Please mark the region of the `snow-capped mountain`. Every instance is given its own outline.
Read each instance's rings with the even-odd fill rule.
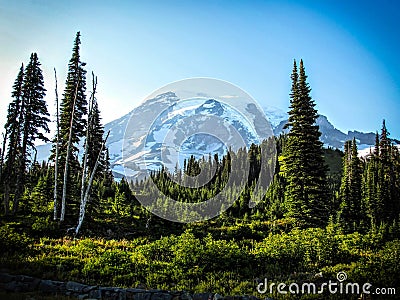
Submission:
[[[247,118],[240,114],[235,108],[214,99],[205,97],[193,98],[187,101],[181,101],[180,97],[175,92],[165,92],[150,98],[124,116],[105,125],[105,132],[110,131],[107,144],[109,151],[112,169],[116,177],[126,176],[140,178],[148,174],[146,169],[158,169],[162,165],[161,161],[166,162],[166,167],[173,169],[177,163],[182,166],[183,160],[191,155],[200,156],[217,153],[221,155],[226,152],[227,147],[238,143],[233,140],[234,136],[225,132],[223,128],[233,128],[247,147],[252,143],[259,143],[259,136],[270,136],[268,129],[268,124],[262,123],[266,116],[272,127],[274,134],[278,135],[287,130],[283,128],[287,121],[287,113],[277,108],[271,107],[262,107],[265,116],[259,116],[259,111],[250,106],[241,108],[246,111]],[[342,132],[334,127],[325,116],[320,115],[317,120],[321,133],[321,139],[326,147],[342,148],[345,141],[355,137],[360,150],[367,149],[375,143],[375,134],[355,131]],[[47,159],[51,145],[38,145],[38,161]],[[203,133],[191,134],[194,128],[198,129],[203,125]],[[168,136],[168,132],[173,132],[173,136]]]
[[[245,121],[238,122],[235,118],[234,111],[224,104],[213,99],[203,100],[192,100],[183,104],[179,102],[179,98],[174,92],[167,92],[148,100],[125,116],[105,125],[106,132],[110,128],[109,147],[113,168],[115,175],[124,174],[123,164],[128,165],[131,172],[126,175],[140,177],[145,174],[144,167],[155,169],[161,167],[161,158],[159,154],[161,147],[167,142],[162,140],[165,136],[165,131],[171,128],[174,124],[178,124],[181,120],[195,115],[214,116],[229,122],[240,132],[245,136],[248,143],[257,142],[256,135]],[[174,153],[170,153],[163,160],[169,162],[167,168],[174,168],[176,161],[182,166],[183,159],[191,155],[200,156],[217,153],[221,155],[226,149],[221,141],[212,136],[197,134],[186,139]],[[355,137],[361,150],[367,148],[374,144],[376,134],[350,131],[346,134],[337,129],[328,121],[327,117],[320,115],[317,120],[321,133],[321,139],[326,147],[342,148],[345,141]],[[283,127],[287,122],[288,117],[286,112],[275,107],[265,106],[263,110],[273,129],[275,136],[284,132]],[[125,146],[123,139],[128,120],[135,122],[135,129],[130,136],[130,143],[125,142]],[[155,119],[151,132],[146,139],[147,131],[143,131],[144,121],[149,118]],[[122,157],[122,150],[128,144],[132,147],[128,151],[128,157]],[[153,116],[156,111],[163,111],[159,116]],[[188,135],[183,130],[181,134]],[[174,158],[178,157],[178,162],[172,158]]]
[[[174,92],[166,92],[146,101],[125,116],[106,125],[105,129],[111,131],[110,140],[108,144],[114,172],[131,177],[141,178],[147,174],[147,170],[157,170],[163,165],[172,171],[177,164],[182,168],[184,159],[188,159],[192,154],[196,157],[218,153],[221,157],[230,146],[234,151],[241,147],[248,147],[253,143],[261,143],[260,137],[267,137],[273,134],[272,129],[264,115],[250,104],[244,108],[247,115],[242,114],[235,107],[208,97],[197,97],[181,100]]]

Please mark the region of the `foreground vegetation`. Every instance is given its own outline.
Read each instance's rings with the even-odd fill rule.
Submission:
[[[375,287],[394,287],[399,289],[400,267],[400,244],[398,223],[388,227],[374,228],[365,235],[359,233],[343,234],[340,229],[332,224],[325,228],[291,229],[285,232],[284,228],[289,228],[283,221],[274,223],[255,221],[247,223],[234,221],[228,225],[218,219],[210,222],[182,226],[180,233],[161,237],[151,233],[131,239],[112,239],[88,237],[79,239],[65,238],[58,239],[45,237],[33,239],[18,230],[22,223],[12,223],[2,226],[0,232],[0,248],[6,250],[0,259],[1,266],[11,271],[44,278],[65,281],[71,280],[96,285],[128,287],[142,287],[152,289],[185,290],[193,292],[210,292],[230,295],[247,294],[262,297],[257,291],[257,284],[267,278],[269,282],[301,283],[310,282],[320,283],[335,280],[337,272],[344,271],[348,276],[347,282],[370,283]]]

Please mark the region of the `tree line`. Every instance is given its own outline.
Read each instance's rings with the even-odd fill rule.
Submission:
[[[75,215],[80,204],[78,225],[75,230],[77,234],[83,220],[87,203],[92,193],[91,188],[94,180],[102,180],[104,184],[111,186],[113,180],[108,161],[108,151],[105,146],[106,140],[96,97],[97,78],[92,72],[92,88],[88,101],[86,93],[86,63],[81,61],[80,53],[81,35],[77,32],[72,52],[72,56],[68,64],[68,72],[64,92],[59,105],[57,86],[57,74],[54,68],[56,86],[55,93],[57,111],[56,116],[57,128],[50,157],[51,169],[46,162],[40,166],[36,160],[36,141],[50,142],[46,135],[49,131],[50,116],[47,109],[47,104],[44,98],[46,94],[41,66],[37,53],[32,53],[30,60],[26,68],[22,65],[13,86],[12,100],[8,107],[7,118],[1,152],[0,171],[0,186],[3,198],[3,212],[5,216],[17,214],[21,209],[21,199],[26,198],[26,193],[42,187],[44,178],[49,181],[50,169],[52,173],[53,196],[53,219],[64,223],[66,215],[70,217]],[[78,158],[80,140],[84,141],[84,148],[82,161]],[[43,198],[48,194],[44,192],[37,197]],[[47,174],[42,174],[45,169]]]
[[[115,182],[110,167],[108,150],[105,145],[108,135],[104,130],[96,97],[97,77],[92,73],[90,93],[87,92],[86,63],[82,61],[80,56],[81,34],[77,32],[68,66],[65,88],[59,104],[57,85],[57,75],[55,70],[56,133],[52,140],[52,147],[49,162],[37,163],[35,145],[37,141],[49,142],[48,138],[50,117],[44,98],[46,94],[41,67],[37,54],[33,52],[27,66],[22,65],[13,86],[12,100],[9,104],[0,158],[0,191],[3,202],[2,214],[9,219],[16,215],[27,215],[37,212],[36,221],[47,219],[45,227],[57,223],[78,234],[85,217],[88,224],[96,219],[141,220],[151,227],[152,217],[136,199],[135,194],[147,198],[162,207],[162,198],[158,199],[159,191],[181,202],[198,202],[207,200],[220,193],[231,179],[234,184],[228,186],[224,195],[234,204],[229,209],[223,206],[216,208],[221,211],[220,220],[227,222],[234,220],[285,220],[295,227],[325,227],[330,221],[339,224],[347,231],[363,231],[382,224],[392,224],[399,221],[400,209],[400,157],[398,148],[394,146],[384,121],[380,134],[376,133],[376,146],[366,158],[359,158],[356,140],[345,142],[344,151],[323,148],[319,128],[315,123],[318,115],[308,82],[303,61],[294,61],[291,79],[289,118],[287,125],[288,133],[236,151],[229,150],[222,158],[216,154],[197,159],[193,156],[185,160],[183,169],[176,168],[173,173],[163,168],[153,172],[149,178],[129,182],[125,179]],[[201,183],[207,174],[213,178],[206,184],[195,189],[181,185],[196,177]],[[241,170],[250,170],[245,179],[241,177]],[[335,163],[340,163],[339,170],[333,171]]]
[[[193,156],[184,162],[183,171],[176,169],[172,173],[164,168],[152,173],[149,179],[135,182],[134,189],[153,200],[156,206],[162,206],[162,197],[156,198],[160,189],[165,195],[183,202],[198,202],[207,200],[221,192],[231,176],[235,184],[229,187],[228,196],[236,200],[230,209],[220,207],[222,219],[289,220],[294,227],[326,227],[330,221],[337,224],[346,232],[365,231],[382,224],[397,225],[400,215],[400,158],[398,149],[391,140],[384,120],[380,135],[376,132],[376,146],[366,157],[359,157],[356,140],[345,141],[344,151],[325,149],[319,138],[321,134],[315,122],[318,116],[314,101],[311,96],[304,65],[302,59],[298,68],[295,60],[291,77],[292,82],[289,118],[286,128],[290,129],[289,133],[265,141],[260,145],[252,145],[247,149],[240,149],[236,152],[230,151],[219,160],[218,155],[197,159]],[[186,183],[188,176],[195,176],[201,183],[201,170],[206,172],[216,170],[214,177],[205,185],[199,188],[182,187],[179,183]],[[241,182],[236,182],[240,172],[247,168],[245,163],[250,164],[249,175],[243,189],[239,188]],[[256,189],[256,184],[259,178],[263,179],[266,185],[271,182],[266,192]],[[232,157],[240,162],[235,169],[231,167]],[[341,164],[339,171],[333,170],[335,163]],[[271,149],[276,146],[276,157],[271,157],[272,153]],[[255,208],[250,207],[251,202],[259,203]],[[148,183],[154,181],[155,186]]]

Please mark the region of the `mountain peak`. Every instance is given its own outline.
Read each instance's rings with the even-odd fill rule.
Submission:
[[[323,115],[318,115],[318,117],[316,121],[316,124],[321,128],[323,127],[328,130],[335,130],[336,128],[329,122],[327,117]]]
[[[168,103],[172,103],[178,101],[179,99],[175,93],[171,91],[170,91],[163,93],[151,98],[147,98],[144,102],[144,103],[148,104],[164,102]]]
[[[211,99],[207,100],[201,105],[197,108],[196,107],[195,113],[198,114],[209,114],[221,116],[224,112],[224,108],[222,104],[218,101],[214,99]]]

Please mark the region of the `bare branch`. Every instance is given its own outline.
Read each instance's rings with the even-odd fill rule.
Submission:
[[[99,164],[100,158],[102,154],[105,145],[109,136],[110,132],[110,130],[109,130],[102,144],[99,152],[93,169],[88,184],[83,201],[81,204],[80,214],[79,217],[79,221],[75,231],[75,235],[77,235],[82,225],[85,214],[85,207],[88,200],[91,187],[97,168]]]
[[[55,160],[55,166],[54,183],[54,209],[53,219],[57,221],[57,199],[58,179],[58,167],[59,137],[59,125],[60,127],[59,120],[59,108],[58,89],[58,85],[56,69],[54,68],[55,81],[55,85],[56,115],[56,123],[57,128],[56,139]]]

